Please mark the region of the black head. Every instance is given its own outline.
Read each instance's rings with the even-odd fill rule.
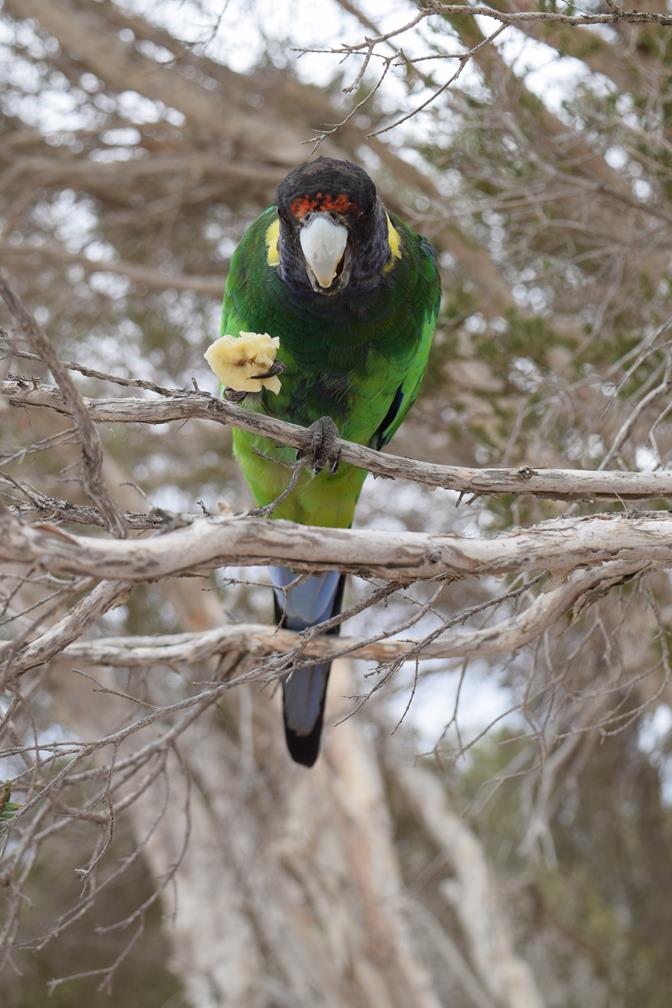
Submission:
[[[298,293],[332,296],[347,291],[352,294],[371,290],[379,281],[389,254],[385,211],[377,196],[375,185],[363,169],[348,161],[321,157],[293,169],[280,184],[277,191],[278,214],[280,218],[280,276],[284,283]]]
[[[366,172],[352,162],[324,157],[320,157],[313,161],[304,163],[291,171],[280,184],[277,190],[277,203],[280,217],[289,222],[301,223],[308,214],[315,212],[331,212],[346,220],[354,220],[372,212],[377,198],[375,185]]]

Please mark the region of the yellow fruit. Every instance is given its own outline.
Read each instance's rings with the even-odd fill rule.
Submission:
[[[209,346],[204,355],[211,369],[224,387],[243,392],[259,392],[264,388],[277,395],[282,387],[278,375],[260,379],[255,376],[267,373],[275,361],[279,344],[279,337],[272,337],[268,334],[241,332],[239,337],[227,336],[220,337]]]

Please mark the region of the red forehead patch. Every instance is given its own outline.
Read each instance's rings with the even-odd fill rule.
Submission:
[[[294,199],[289,208],[296,218],[301,219],[308,213],[314,211],[331,211],[339,213],[347,213],[356,211],[359,207],[343,193],[333,196],[319,192],[314,196],[305,196]]]

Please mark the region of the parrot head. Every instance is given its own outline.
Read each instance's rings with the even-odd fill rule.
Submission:
[[[380,281],[391,253],[388,238],[388,219],[373,182],[363,169],[348,161],[322,157],[293,169],[277,188],[277,202],[279,222],[279,274],[282,281],[296,293],[329,297],[346,293],[354,295],[372,290]]]

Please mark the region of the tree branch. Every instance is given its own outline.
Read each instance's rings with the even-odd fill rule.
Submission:
[[[123,520],[110,495],[102,474],[103,452],[97,430],[68,370],[59,360],[48,338],[31,315],[27,311],[16,293],[12,288],[4,272],[0,270],[0,294],[17,323],[20,332],[51,371],[60,388],[64,403],[77,428],[81,443],[82,459],[82,481],[86,493],[101,511],[108,529],[122,538],[126,533]]]
[[[486,859],[482,844],[460,816],[450,806],[442,780],[419,764],[398,767],[396,780],[402,789],[407,802],[452,869],[453,877],[440,883],[440,890],[457,914],[474,964],[489,993],[500,1008],[543,1008],[544,1002],[528,963],[514,952],[511,930],[496,882],[492,865]]]
[[[192,664],[232,651],[244,652],[258,657],[294,651],[296,659],[331,659],[345,655],[367,661],[386,662],[411,657],[418,660],[492,656],[512,653],[536,639],[570,609],[581,609],[605,592],[640,572],[641,563],[616,561],[579,574],[570,581],[537,597],[525,611],[484,629],[448,632],[429,641],[397,639],[373,642],[357,638],[321,636],[309,637],[292,631],[256,624],[229,625],[205,632],[147,637],[120,637],[73,643],[64,650],[65,657],[79,663],[135,668],[180,662]]]
[[[599,471],[568,469],[545,469],[537,467],[494,468],[482,469],[434,464],[379,452],[365,446],[339,439],[337,446],[343,460],[383,477],[405,479],[431,486],[479,496],[500,493],[523,493],[560,500],[630,500],[672,496],[672,472],[664,471],[647,472]],[[187,392],[153,386],[164,398],[159,401],[137,398],[81,399],[95,423],[134,423],[159,424],[188,419],[201,419],[234,426],[270,437],[279,442],[304,450],[310,447],[310,436],[305,428],[254,412],[202,392]],[[72,416],[72,412],[59,389],[34,380],[14,378],[0,383],[0,396],[4,395],[11,406],[50,408],[66,416]]]
[[[0,561],[33,565],[54,574],[80,574],[94,577],[144,582],[171,575],[195,573],[228,565],[256,566],[277,563],[300,571],[337,570],[367,577],[381,577],[393,583],[427,579],[456,579],[484,575],[496,576],[519,571],[568,572],[575,568],[617,559],[659,569],[672,566],[672,518],[654,511],[643,516],[604,515],[550,520],[527,528],[509,531],[492,538],[463,538],[448,534],[398,533],[317,527],[244,516],[197,517],[188,527],[138,540],[108,540],[72,534],[50,524],[25,525],[11,515],[0,515]]]
[[[0,662],[4,664],[11,675],[18,675],[47,662],[80,636],[88,626],[94,623],[107,611],[120,603],[130,590],[131,585],[124,583],[102,581],[90,591],[59,621],[30,643],[17,650],[12,642],[0,644]]]

